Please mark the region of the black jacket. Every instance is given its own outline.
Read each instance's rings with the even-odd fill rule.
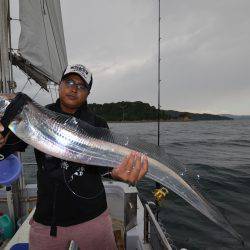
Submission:
[[[71,162],[66,162],[52,156],[46,154],[35,149],[35,154],[38,167],[37,175],[38,197],[36,209],[34,216],[34,220],[44,225],[61,226],[70,226],[90,220],[98,216],[107,209],[106,197],[103,185],[101,179],[101,174],[108,171],[108,169],[103,167],[81,165]],[[88,108],[86,102],[82,107],[78,109],[74,116],[96,127],[108,128],[107,123],[101,118],[92,113]],[[59,113],[63,113],[60,107],[59,99],[56,103],[48,105],[47,108]],[[22,147],[16,148],[12,147],[12,151],[18,149],[18,151],[22,151],[26,148],[26,143],[20,142],[23,143]],[[8,149],[6,154],[6,155],[10,153]]]

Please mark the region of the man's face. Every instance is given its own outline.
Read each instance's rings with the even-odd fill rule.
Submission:
[[[76,109],[80,107],[87,99],[89,92],[85,87],[85,83],[81,77],[79,75],[75,74],[71,74],[66,77],[66,78],[62,80],[59,86],[59,97],[62,105],[67,108],[70,109]]]

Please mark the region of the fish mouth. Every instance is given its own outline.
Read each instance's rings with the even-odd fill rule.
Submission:
[[[16,94],[0,94],[0,118],[2,118],[2,116],[3,116],[6,109],[9,104],[10,104],[11,100],[15,98]]]

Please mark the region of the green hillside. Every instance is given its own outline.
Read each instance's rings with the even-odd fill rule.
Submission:
[[[158,110],[153,106],[151,106],[147,103],[145,103],[138,101],[134,102],[122,102],[112,103],[98,104],[94,103],[89,105],[90,109],[97,114],[103,117],[105,120],[110,121],[156,121],[158,116]],[[228,117],[210,114],[201,114],[185,112],[180,112],[172,110],[161,110],[160,115],[161,120],[183,121],[187,121],[210,120],[234,120]]]

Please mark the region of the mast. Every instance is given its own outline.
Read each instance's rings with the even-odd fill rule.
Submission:
[[[11,53],[12,49],[11,31],[11,24],[10,20],[11,22],[10,11],[10,1],[8,1],[8,17],[7,15],[8,21],[8,27],[9,43],[9,54]],[[9,93],[14,91],[13,90],[12,88],[11,90],[11,86],[10,83],[13,82],[13,68],[11,56],[9,57],[10,59],[10,76],[9,89]]]
[[[9,1],[7,0],[2,0],[0,3],[1,4],[0,9],[0,21],[1,25],[0,30],[0,64],[1,62],[0,69],[1,75],[0,77],[1,89],[0,91],[3,93],[9,93],[8,83],[10,80],[9,62],[8,58],[9,42],[9,22],[8,18],[9,6]]]
[[[10,8],[10,4],[9,0],[0,0],[0,26],[1,24],[0,31],[0,74],[1,72],[0,79],[0,92],[6,94],[13,93],[16,85],[13,79],[13,73],[12,62],[9,55],[10,55],[12,49],[11,40]],[[6,187],[6,191],[7,203],[9,211],[10,218],[11,218],[15,226],[15,220],[18,215],[19,205],[20,203],[18,182],[12,184],[12,186]]]
[[[161,46],[160,48],[161,36],[161,15],[160,6],[161,2],[162,1],[158,0],[158,120],[157,118],[158,122],[157,139],[158,139],[157,141],[158,147],[160,144],[160,86],[161,82],[160,75],[160,63],[161,59],[160,54],[161,50],[160,52]]]

